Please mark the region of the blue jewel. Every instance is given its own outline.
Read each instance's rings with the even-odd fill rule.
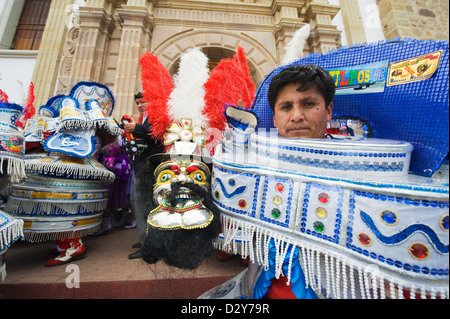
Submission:
[[[397,223],[397,216],[394,212],[387,210],[383,210],[385,211],[381,212],[381,217],[384,222],[389,225],[393,225]]]
[[[448,231],[449,229],[449,215],[444,216],[441,220],[441,226],[443,229]]]

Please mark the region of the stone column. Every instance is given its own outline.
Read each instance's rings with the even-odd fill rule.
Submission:
[[[343,23],[348,45],[359,43],[363,43],[367,41],[366,38],[364,26],[361,15],[358,0],[347,0],[343,1],[340,1],[341,10]]]
[[[311,53],[325,53],[330,50],[337,48],[339,46],[341,33],[336,26],[332,25],[331,21],[340,10],[339,6],[329,5],[328,1],[318,0],[308,0],[306,4],[305,13],[305,18],[308,23],[310,23],[311,29],[311,35],[308,41]]]
[[[277,54],[276,56],[278,63],[281,63],[285,54],[285,48],[292,38],[295,32],[305,24],[304,20],[299,16],[300,12],[304,5],[305,1],[274,0],[272,5],[272,9],[275,19],[273,34],[275,38]],[[306,49],[301,53],[301,57],[307,53],[307,48],[303,48]]]
[[[71,72],[72,86],[80,81],[89,81],[102,82],[107,48],[113,31],[115,27],[113,17],[114,6],[111,1],[103,0],[86,0],[86,7],[80,7],[79,22],[80,23]]]
[[[126,114],[131,115],[136,119],[138,118],[138,112],[135,106],[134,94],[141,90],[141,83],[139,59],[141,55],[150,50],[151,37],[154,26],[153,15],[153,6],[151,1],[145,0],[133,0],[122,6],[122,8],[117,10],[117,18],[122,28],[121,38],[118,56],[117,66],[114,83],[114,91],[116,103],[114,114],[116,119],[120,120],[121,117]]]
[[[59,1],[52,1],[42,39],[37,59],[32,78],[35,88],[35,104],[36,108],[46,103],[48,99],[54,95],[60,63],[67,32],[68,13],[67,9],[75,0],[61,0]]]

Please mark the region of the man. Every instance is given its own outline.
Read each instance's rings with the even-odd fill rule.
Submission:
[[[273,113],[273,120],[280,136],[298,138],[326,138],[327,123],[332,119],[333,100],[335,93],[335,84],[331,76],[325,70],[318,66],[310,64],[306,65],[287,67],[273,77],[268,89],[268,101]],[[318,297],[311,288],[305,289],[305,279],[299,263],[294,271],[297,275],[292,277],[291,283],[287,287],[285,275],[275,280],[273,269],[262,270],[256,281],[254,292],[266,298],[273,299],[286,299],[297,298],[314,299]],[[261,266],[250,264],[248,268],[260,268]],[[298,257],[298,247],[293,253]],[[292,292],[296,288],[296,295]],[[248,273],[254,273],[250,269]]]
[[[286,68],[278,74],[274,76],[269,86],[268,96],[269,104],[274,114],[273,119],[279,134],[284,137],[311,138],[321,138],[325,137],[327,126],[327,122],[331,120],[335,90],[335,85],[331,76],[323,69],[315,65],[304,65],[302,66],[294,66]]]
[[[149,123],[146,113],[147,103],[146,103],[142,92],[138,92],[134,97],[140,114],[138,122],[124,124],[124,129],[126,133],[132,133],[137,138],[143,140],[138,144],[144,144],[144,148],[135,156],[133,163],[134,172],[130,197],[133,211],[135,216],[136,226],[138,234],[139,242],[133,245],[134,248],[140,248],[145,238],[147,223],[147,215],[150,211],[148,207],[145,207],[137,197],[137,193],[136,189],[140,183],[139,179],[146,167],[146,161],[148,157],[154,154],[164,152],[164,146],[150,135],[151,129],[151,123]],[[129,255],[129,259],[141,258],[141,250],[139,249],[137,251]]]
[[[331,120],[335,90],[335,85],[331,76],[319,66],[313,65],[296,66],[286,68],[272,78],[268,91],[268,101],[273,113],[273,122],[280,136],[292,138],[326,138],[327,123]],[[288,287],[286,276],[282,276],[278,279],[275,278],[274,265],[266,269],[255,263],[250,263],[246,280],[248,287],[252,287],[252,298],[287,299],[295,298],[314,299],[318,297],[311,288],[306,288],[304,275],[298,260],[299,253],[298,248],[289,247],[290,252],[285,255],[294,254],[291,281]],[[276,249],[272,242],[269,248],[269,259],[274,259]]]

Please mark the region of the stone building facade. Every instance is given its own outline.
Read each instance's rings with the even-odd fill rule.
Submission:
[[[41,46],[43,53],[38,56],[38,62],[33,76],[37,91],[37,104],[44,103],[51,95],[51,85],[57,94],[66,94],[74,84],[80,81],[94,81],[106,84],[112,89],[116,99],[115,119],[120,119],[123,114],[137,115],[133,95],[141,88],[139,58],[144,53],[149,51],[156,55],[173,75],[176,71],[179,58],[182,52],[191,47],[201,47],[210,60],[212,66],[223,58],[234,56],[237,44],[244,48],[253,80],[257,84],[282,60],[285,46],[292,37],[295,31],[307,23],[311,25],[311,33],[303,54],[311,52],[326,52],[339,46],[340,40],[340,31],[330,22],[341,8],[322,0],[139,0],[87,0],[86,5],[77,9],[69,28],[67,9],[74,2],[69,0],[52,1],[47,25],[55,27],[45,31]],[[59,58],[48,52],[59,51]],[[55,33],[65,31],[65,37]]]
[[[80,81],[95,81],[109,85],[116,98],[115,118],[120,119],[123,114],[137,115],[133,95],[141,88],[139,58],[144,52],[150,51],[156,55],[173,75],[176,71],[179,57],[186,49],[196,46],[201,47],[208,56],[213,67],[220,59],[233,56],[237,45],[244,47],[253,80],[257,84],[282,61],[285,46],[292,37],[295,31],[307,23],[311,25],[311,32],[303,53],[323,53],[340,46],[341,32],[331,22],[342,6],[342,14],[349,44],[364,42],[361,16],[356,8],[359,0],[340,0],[341,5],[332,5],[326,0],[85,0],[85,6],[74,7],[75,0],[60,0],[52,2],[33,75],[37,105],[43,105],[48,98],[57,94],[66,94],[74,84]],[[448,2],[443,0],[402,1],[398,0],[377,0],[385,39],[399,36],[423,39],[448,39]]]
[[[433,39],[436,40],[449,40],[449,2],[446,0],[425,0],[415,1],[393,0],[376,0],[378,6],[384,34],[386,38],[406,37],[423,40]]]

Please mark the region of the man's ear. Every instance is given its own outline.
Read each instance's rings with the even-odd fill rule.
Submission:
[[[331,121],[332,117],[333,102],[332,102],[328,105],[327,110],[327,120],[330,121]]]

